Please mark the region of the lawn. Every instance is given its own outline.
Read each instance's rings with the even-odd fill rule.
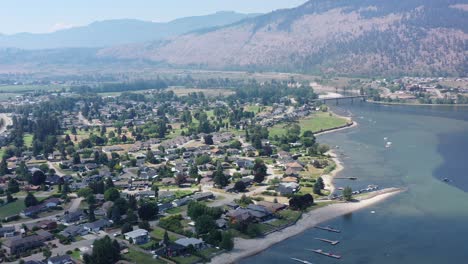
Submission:
[[[149,234],[154,238],[159,240],[163,240],[164,235],[165,231],[163,228],[158,227],[154,227],[152,232]],[[177,236],[169,232],[169,240],[174,241],[175,241],[179,238]]]
[[[24,146],[28,148],[32,147],[33,139],[33,135],[31,134],[24,134],[23,138],[24,144]]]
[[[331,113],[320,112],[312,114],[310,117],[300,120],[299,123],[302,132],[309,130],[315,133],[325,130],[343,126],[347,124],[347,119],[339,117]],[[285,134],[287,129],[287,125],[283,124],[278,124],[269,129],[269,133],[270,137],[274,137],[275,135],[280,136]]]
[[[17,200],[11,203],[1,206],[0,207],[0,218],[4,218],[8,216],[17,215],[24,209],[25,209],[24,199],[17,199]]]
[[[246,106],[245,109],[244,107],[245,111],[252,112],[256,114],[258,113],[261,108],[261,106],[257,105],[248,105],[250,106]]]
[[[186,204],[185,206],[183,206],[172,208],[166,211],[169,214],[179,214],[181,213],[187,209],[187,208]]]
[[[198,252],[207,259],[211,259],[214,256],[218,254],[221,250],[219,249],[213,248],[215,247],[211,247],[200,251]]]
[[[4,147],[0,149],[0,159],[2,159],[5,154],[6,150],[6,148]]]
[[[170,258],[180,264],[188,264],[197,263],[202,260],[201,259],[200,257],[192,255],[191,255],[187,257],[182,256],[176,257],[175,257]],[[141,263],[143,263],[142,261]],[[145,261],[144,263],[146,263]]]
[[[147,254],[131,249],[129,249],[129,253],[125,255],[124,254],[125,258],[134,263],[138,263],[161,264],[165,264],[166,262],[161,260],[155,259],[149,254]]]
[[[283,217],[283,219],[289,220],[294,222],[294,221],[298,220],[301,215],[301,212],[299,211],[287,210],[283,210],[278,213],[278,214]]]

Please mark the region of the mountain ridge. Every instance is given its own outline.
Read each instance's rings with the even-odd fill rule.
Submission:
[[[135,19],[117,19],[98,21],[93,22],[85,26],[74,27],[67,29],[60,30],[50,33],[29,33],[25,32],[10,35],[0,34],[0,48],[16,48],[33,50],[38,49],[73,48],[93,48],[152,41],[172,37],[206,27],[222,26],[237,22],[243,19],[259,15],[260,14],[243,14],[231,11],[221,11],[213,14],[202,16],[193,16],[176,19],[168,22],[154,22]]]
[[[222,70],[258,70],[295,71],[307,73],[335,73],[357,75],[381,74],[388,75],[466,75],[467,68],[466,53],[468,25],[466,10],[452,7],[464,3],[464,0],[409,0],[405,1],[379,0],[312,0],[296,8],[279,10],[218,28],[202,30],[179,36],[164,43],[150,44],[139,44],[133,50],[131,45],[100,50],[97,56],[127,59],[147,59],[172,65],[176,67],[186,67]]]

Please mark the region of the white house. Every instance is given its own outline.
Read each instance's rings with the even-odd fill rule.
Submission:
[[[133,239],[132,240],[135,245],[136,244],[143,244],[148,242],[149,240],[149,238],[148,231],[143,229],[138,229],[124,234],[124,238],[127,240]]]

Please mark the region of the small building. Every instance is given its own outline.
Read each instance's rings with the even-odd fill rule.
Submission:
[[[205,192],[203,193],[196,193],[191,196],[192,199],[196,201],[202,201],[210,199],[214,199],[215,197],[213,193],[211,192]]]
[[[66,255],[61,255],[63,256],[58,256],[50,257],[48,260],[47,264],[73,264],[76,262],[70,257],[72,256]]]
[[[144,244],[148,242],[149,240],[149,238],[148,231],[143,229],[138,229],[124,234],[124,238],[129,241],[130,241],[131,238],[133,244]]]
[[[12,237],[3,242],[2,247],[5,251],[7,254],[12,255],[19,254],[29,250],[43,246],[43,242],[42,238],[36,235],[31,235],[33,236],[21,237]]]
[[[299,187],[299,184],[291,182],[287,182],[289,183],[280,183],[277,189],[278,192],[282,195],[290,195],[298,191]]]
[[[84,219],[85,217],[84,211],[82,210],[76,210],[78,211],[71,212],[67,214],[66,213],[62,219],[63,222],[68,224],[80,221]]]
[[[176,239],[175,243],[182,246],[187,248],[188,247],[191,245],[192,246],[196,249],[198,250],[202,249],[206,247],[206,243],[203,240],[195,238],[182,238],[177,240]]]
[[[81,236],[85,235],[89,233],[83,226],[84,225],[81,225],[77,226],[70,226],[61,231],[60,234],[68,238],[73,238],[77,236]]]
[[[89,231],[90,232],[94,232],[96,233],[102,230],[107,227],[111,226],[112,224],[109,220],[105,219],[101,219],[91,223],[87,223],[83,225],[84,229]]]
[[[43,230],[38,230],[34,233],[40,237],[41,237],[42,241],[49,241],[54,239],[54,235],[51,233],[47,231]]]
[[[0,230],[0,237],[10,237],[14,236],[15,232],[15,228],[14,226],[10,226],[8,227],[1,227]]]

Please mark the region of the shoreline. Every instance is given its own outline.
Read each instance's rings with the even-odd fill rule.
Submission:
[[[336,168],[331,172],[330,173],[321,175],[325,185],[325,189],[329,190],[331,195],[333,194],[336,188],[334,184],[333,183],[334,178],[342,171],[344,170],[344,167],[342,163],[339,159],[334,150],[330,150],[328,153],[335,164]]]
[[[463,107],[468,107],[468,104],[428,104],[410,103],[404,103],[392,102],[374,101],[367,100],[366,102],[374,104],[385,105],[394,105],[413,106],[435,106],[439,107],[443,106],[448,107],[446,106]]]
[[[403,191],[403,190],[396,188],[389,188],[371,193],[363,199],[356,202],[342,202],[329,205],[304,213],[297,223],[280,231],[275,232],[261,238],[251,239],[236,238],[234,249],[230,252],[219,255],[213,258],[210,263],[216,264],[227,263],[235,263],[241,260],[259,253],[274,245],[294,236],[298,235],[311,228],[323,222],[331,220],[337,217],[345,215],[365,208],[383,201]]]
[[[227,252],[214,257],[210,262],[214,264],[229,263],[235,263],[241,260],[252,256],[258,254],[276,244],[302,233],[311,228],[319,224],[333,219],[365,208],[383,201],[403,191],[402,189],[394,188],[388,188],[370,193],[356,202],[344,202],[334,203],[311,211],[303,214],[302,216],[295,224],[284,229],[270,234],[264,237],[252,239],[235,238],[234,244],[234,248],[231,252]],[[334,151],[330,150],[328,153],[336,164],[336,168],[328,174],[321,175],[325,184],[325,188],[329,190],[331,195],[335,191],[335,187],[333,183],[333,178],[345,168]],[[339,131],[357,126],[359,124],[349,117],[345,117],[332,113],[338,116],[344,118],[353,123],[350,125],[315,134],[319,135]]]

